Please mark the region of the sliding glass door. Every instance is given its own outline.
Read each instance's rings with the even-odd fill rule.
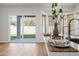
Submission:
[[[37,18],[33,15],[25,15],[21,16],[10,16],[9,20],[10,18],[10,35],[11,41],[27,41],[27,40],[29,41],[32,40],[30,39],[35,40],[36,32],[36,24],[35,20],[37,20],[34,18]]]
[[[22,33],[21,21],[21,17],[23,16],[11,16],[9,17],[10,23],[10,36],[11,40],[21,39],[22,37],[21,33]]]
[[[23,22],[23,37],[26,38],[35,38],[36,32],[36,27],[35,20],[35,16],[31,16],[33,15],[29,16],[24,16],[23,19],[24,17]]]

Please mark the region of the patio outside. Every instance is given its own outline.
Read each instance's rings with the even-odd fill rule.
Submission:
[[[26,17],[24,19],[21,19],[22,21],[21,21],[21,35],[20,36],[22,38],[22,35],[24,38],[35,38],[35,34],[36,34],[36,27],[35,27],[35,17]],[[16,25],[17,21],[16,21],[16,16],[13,16],[10,18],[10,37],[11,37],[11,40],[15,40],[17,38],[17,25]],[[22,22],[23,22],[23,25],[22,25]],[[23,26],[23,27],[22,27]]]

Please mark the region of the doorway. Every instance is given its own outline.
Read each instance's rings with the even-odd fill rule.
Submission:
[[[36,21],[36,16],[34,15],[23,15],[21,16],[11,16],[9,17],[10,23],[10,40],[13,42],[35,42],[36,40],[36,24],[35,19]]]

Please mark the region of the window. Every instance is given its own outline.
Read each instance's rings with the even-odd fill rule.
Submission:
[[[33,16],[26,16],[24,20],[24,26],[35,26],[35,17]]]
[[[48,16],[48,18],[49,26],[53,26],[54,22],[54,19],[53,21],[52,16]]]
[[[74,19],[74,15],[75,14],[68,14],[67,17],[67,22],[70,23],[68,22],[72,19]],[[74,31],[72,31],[74,28],[74,20],[71,22],[71,30],[70,34],[73,36],[74,35]]]
[[[74,14],[68,14],[67,17],[67,21],[70,22],[68,21],[74,18]]]
[[[46,33],[46,15],[42,15],[42,22],[43,34]]]

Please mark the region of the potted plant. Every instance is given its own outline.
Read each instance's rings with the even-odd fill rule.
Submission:
[[[59,31],[58,31],[58,20],[60,21],[60,20],[64,20],[64,17],[63,17],[63,12],[61,8],[60,9],[57,9],[58,5],[57,3],[52,3],[52,18],[55,22],[54,22],[53,38],[54,40],[51,41],[54,43],[53,45],[57,47],[69,47],[69,43],[68,40],[66,40],[63,38],[63,36],[59,36]],[[63,33],[63,30],[61,29],[61,32],[62,32],[61,34]],[[60,27],[61,28],[61,27],[64,29],[64,27],[63,26]],[[60,17],[60,20],[57,18]],[[55,40],[55,39],[59,39],[59,40]],[[63,39],[61,40],[61,39]],[[62,24],[61,24],[62,25]]]
[[[57,11],[57,5],[58,7],[57,3],[52,3],[52,19],[55,21],[54,24],[53,37],[54,38],[58,37],[59,35],[58,29],[57,24],[58,26],[57,20],[58,16]]]

